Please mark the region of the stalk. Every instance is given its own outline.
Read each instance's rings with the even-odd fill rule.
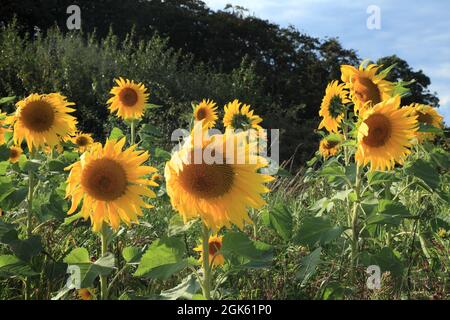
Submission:
[[[100,280],[100,294],[101,300],[108,300],[108,289],[107,276],[100,275]],[[106,256],[108,250],[107,245],[107,238],[106,233],[104,228],[103,227],[100,234],[101,240],[101,256],[104,257]]]
[[[31,169],[28,172],[28,184],[27,207],[26,230],[28,240],[32,236],[33,232],[33,226],[32,219],[33,217],[32,212],[33,196],[35,188],[35,178],[33,173]],[[24,284],[25,285],[24,292],[24,299],[29,301],[31,294],[30,290],[31,288],[31,279],[26,276]],[[30,158],[33,159],[34,157],[34,153],[32,150]]]
[[[356,174],[356,178],[354,190],[356,195],[356,201],[353,206],[352,217],[352,226],[351,224],[352,230],[352,263],[353,275],[356,269],[357,263],[357,259],[359,250],[358,246],[359,240],[358,214],[358,207],[360,204],[360,187],[361,181],[360,172],[360,168],[357,164]]]
[[[208,227],[204,224],[203,223],[202,232],[202,238],[203,236],[202,242],[203,250],[202,255],[203,259],[202,263],[204,275],[203,282],[203,286],[202,288],[203,292],[203,296],[204,296],[206,300],[211,300],[211,267],[209,261],[209,237],[210,233]]]
[[[130,145],[134,145],[135,143],[135,120],[133,120],[135,119],[131,120],[130,129]]]

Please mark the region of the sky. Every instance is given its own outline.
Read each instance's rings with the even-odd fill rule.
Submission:
[[[444,116],[446,124],[450,126],[450,0],[431,0],[427,1],[415,0],[307,0],[203,0],[210,8],[216,10],[223,9],[228,4],[238,5],[247,8],[251,15],[273,22],[285,27],[292,25],[301,31],[313,36],[322,38],[329,37],[338,37],[345,48],[355,49],[361,58],[375,60],[381,57],[395,54],[407,61],[414,70],[422,70],[432,80],[431,91],[437,93],[440,100],[440,107],[439,112]],[[373,5],[379,7],[380,29],[371,29],[367,28],[367,22],[373,15],[373,11],[368,12],[368,8]]]

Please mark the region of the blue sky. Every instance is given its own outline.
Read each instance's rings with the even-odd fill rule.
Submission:
[[[440,113],[444,115],[446,124],[450,125],[450,0],[432,0],[428,1],[412,0],[357,0],[208,0],[204,0],[209,7],[216,10],[222,9],[229,3],[247,8],[253,16],[272,21],[283,26],[293,25],[305,33],[322,38],[327,37],[338,37],[346,48],[351,48],[357,50],[360,57],[375,60],[380,57],[395,54],[404,59],[416,70],[422,69],[432,80],[431,90],[438,93],[441,102]],[[371,4],[379,7],[381,11],[381,30],[369,30],[366,23],[369,16],[367,9]]]

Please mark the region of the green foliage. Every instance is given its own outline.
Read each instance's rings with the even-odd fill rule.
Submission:
[[[182,240],[175,238],[166,238],[164,239],[159,239],[153,242],[142,257],[139,265],[134,275],[141,277],[146,277],[160,279],[167,279],[173,274],[187,267],[188,263],[188,260],[184,258],[185,252],[185,246]]]
[[[295,242],[302,245],[307,245],[311,247],[317,244],[324,245],[334,240],[340,236],[345,229],[342,227],[333,225],[329,219],[322,217],[306,217],[302,222],[295,238]]]

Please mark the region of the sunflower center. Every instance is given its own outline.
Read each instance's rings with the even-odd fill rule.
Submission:
[[[249,129],[250,126],[251,128],[251,121],[247,115],[239,114],[235,114],[233,117],[231,122],[234,129],[240,129],[245,130]]]
[[[374,148],[384,146],[390,138],[392,131],[391,124],[389,120],[386,116],[379,114],[374,114],[364,121],[369,128],[367,136],[363,138],[363,142],[367,145]]]
[[[81,147],[87,146],[89,144],[89,140],[85,137],[83,136],[79,136],[81,137],[77,137],[76,142],[77,145]]]
[[[431,125],[432,125],[433,121],[433,119],[431,115],[426,113],[418,112],[418,116],[417,121],[424,124]]]
[[[334,141],[326,141],[325,146],[326,149],[331,149],[338,145],[338,142]]]
[[[213,241],[209,242],[209,254],[210,256],[214,256],[217,252],[221,250],[221,248],[222,244],[218,241]]]
[[[205,199],[210,199],[219,197],[224,195],[231,189],[234,178],[234,173],[232,167],[227,164],[207,164],[203,163],[201,164],[191,164],[187,165],[180,174],[181,186],[188,192],[198,197]]]
[[[366,102],[371,101],[375,105],[381,102],[381,95],[377,85],[370,79],[365,77],[360,77],[356,79],[354,86],[355,93],[357,97],[361,102],[366,103]]]
[[[13,159],[18,157],[19,155],[19,154],[18,150],[14,149],[10,149],[10,158],[12,158]]]
[[[88,164],[82,173],[81,184],[88,194],[97,200],[102,201],[113,201],[125,194],[127,185],[127,179],[125,170],[119,163],[114,160],[104,158],[95,160]]]
[[[334,118],[336,118],[344,112],[344,106],[343,106],[341,98],[337,95],[336,95],[332,97],[330,101],[329,108],[330,115]]]
[[[120,92],[119,97],[122,104],[128,107],[132,107],[136,104],[138,100],[138,96],[135,90],[134,90],[130,88],[125,88]]]
[[[42,100],[34,101],[29,103],[26,107],[22,109],[20,117],[26,128],[32,131],[38,132],[42,132],[46,131],[50,129],[54,123],[55,117],[55,113],[53,108],[50,103]]]
[[[197,120],[199,121],[204,120],[207,116],[207,112],[205,108],[199,108],[197,112]]]

